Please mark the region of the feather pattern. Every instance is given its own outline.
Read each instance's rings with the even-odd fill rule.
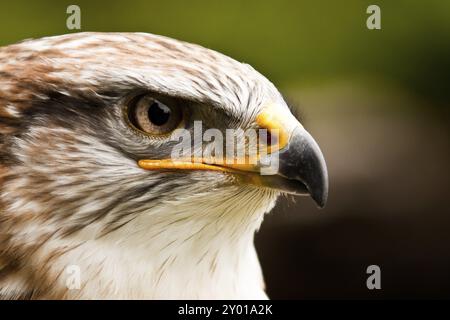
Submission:
[[[156,157],[168,153],[168,145],[136,135],[123,120],[121,106],[126,96],[134,92],[149,91],[184,100],[206,113],[223,117],[228,125],[244,129],[252,126],[263,105],[274,100],[285,106],[283,99],[272,83],[251,67],[209,49],[160,36],[138,33],[80,33],[26,41],[0,49],[0,297],[15,299],[69,298],[265,298],[262,276],[253,242],[253,236],[264,216],[274,205],[278,195],[276,191],[237,184],[226,174],[218,172],[151,172],[140,169],[135,162],[143,155]],[[66,268],[75,264],[81,269],[81,289],[68,289]]]

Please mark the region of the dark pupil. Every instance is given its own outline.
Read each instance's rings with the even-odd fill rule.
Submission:
[[[154,124],[158,126],[161,126],[167,123],[170,117],[171,111],[168,107],[158,102],[153,102],[148,110],[148,116],[150,121]]]

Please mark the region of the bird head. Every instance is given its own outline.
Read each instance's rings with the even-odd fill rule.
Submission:
[[[243,237],[250,239],[261,222],[264,213],[272,208],[281,193],[309,194],[321,208],[327,200],[328,184],[325,162],[317,144],[290,111],[282,96],[272,83],[250,66],[203,47],[155,35],[118,33],[80,33],[27,41],[0,49],[0,216],[4,238],[11,248],[33,247],[54,238],[76,237],[83,240],[113,237],[117,244],[135,235],[150,241],[134,241],[136,246],[153,246],[152,240],[162,236],[175,240],[161,244],[167,246],[201,236],[203,231],[215,234],[228,229],[226,241]],[[195,157],[173,159],[173,151],[183,139],[194,139],[199,124],[200,135],[210,130],[226,138],[226,130],[266,130],[271,138],[266,142],[266,154],[256,153],[257,161],[251,164],[245,163],[212,161],[194,150],[207,150],[215,143],[211,137],[191,146]],[[264,158],[276,160],[276,168],[267,174],[262,173]]]

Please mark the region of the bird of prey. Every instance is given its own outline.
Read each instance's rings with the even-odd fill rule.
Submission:
[[[254,235],[266,213],[272,209],[280,194],[310,195],[320,207],[324,206],[328,192],[328,176],[323,156],[317,144],[291,112],[283,97],[271,82],[249,65],[203,47],[156,35],[141,33],[76,33],[25,41],[0,48],[0,298],[8,299],[266,299],[263,277],[254,246]],[[178,129],[192,130],[195,121],[201,121],[203,130],[210,128],[223,132],[230,129],[262,128],[274,133],[279,147],[269,150],[265,157],[278,156],[277,171],[264,175],[256,171],[263,161],[262,157],[252,166],[211,163],[205,160],[171,162],[171,153],[175,142],[172,137]]]

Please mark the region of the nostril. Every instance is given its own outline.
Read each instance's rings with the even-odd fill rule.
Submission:
[[[261,142],[267,145],[268,146],[273,146],[277,144],[278,142],[277,135],[272,133],[272,132],[268,130],[264,130],[265,132],[262,137]]]
[[[258,143],[260,147],[265,149],[267,153],[271,153],[279,149],[278,129],[272,129],[274,130],[267,129],[263,128],[265,129],[259,129],[258,134]]]
[[[266,137],[266,145],[271,146],[272,144],[272,134],[268,131],[267,130]]]

